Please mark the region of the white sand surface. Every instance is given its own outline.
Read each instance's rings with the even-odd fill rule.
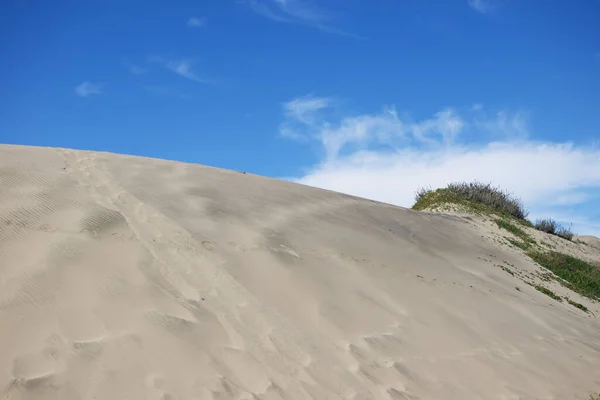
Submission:
[[[586,399],[589,393],[600,390],[600,330],[598,305],[560,288],[592,311],[588,313],[550,298],[498,267],[505,264],[527,272],[540,269],[519,252],[491,241],[492,227],[458,216],[423,213],[268,178],[185,163],[93,152],[0,145],[0,393],[3,399],[387,399]]]

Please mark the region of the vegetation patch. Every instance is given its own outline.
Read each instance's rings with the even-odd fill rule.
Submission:
[[[536,285],[535,288],[537,290],[542,293],[543,293],[557,301],[562,302],[562,298],[550,290],[542,286],[538,285]]]
[[[550,282],[551,281],[556,280],[556,276],[551,272],[537,272],[537,276],[542,280],[546,282]]]
[[[501,269],[513,276],[515,275],[513,271],[512,272],[509,268],[502,266],[499,267],[503,268]]]
[[[587,313],[589,312],[588,308],[581,304],[573,301],[567,298],[568,303],[573,306]]]
[[[567,287],[576,292],[584,296],[593,300],[600,300],[600,269],[578,258],[562,253],[553,251],[547,252],[530,251],[528,254],[534,261],[551,271],[556,275],[564,280]]]
[[[554,248],[557,247],[548,242],[544,241],[542,241],[541,244],[549,248]]]
[[[519,227],[505,219],[496,219],[495,222],[497,226],[508,231],[520,239],[520,241],[516,241],[511,239],[506,238],[512,244],[526,251],[536,244],[536,242],[534,238]]]
[[[517,247],[523,250],[524,251],[529,251],[530,249],[530,245],[524,242],[519,240],[515,240],[508,238],[507,237],[508,242],[512,245]]]
[[[534,241],[534,239],[528,234],[523,230],[515,225],[504,219],[496,219],[495,221],[498,226],[503,229],[505,229],[512,233],[516,236],[524,240],[525,241]]]
[[[570,228],[564,227],[551,218],[546,219],[538,219],[533,226],[536,229],[540,231],[560,237],[567,240],[571,241],[574,235]]]
[[[441,206],[445,204],[457,204],[477,214],[495,212],[501,215],[506,215],[511,216],[519,220],[526,221],[528,212],[524,207],[520,199],[500,188],[476,181],[471,183],[461,182],[453,183],[449,184],[446,188],[438,189],[434,191],[428,188],[421,188],[416,192],[415,203],[412,208],[415,210],[422,210],[429,209]]]

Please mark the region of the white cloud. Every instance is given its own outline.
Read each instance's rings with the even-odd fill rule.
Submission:
[[[385,107],[382,112],[374,114],[368,114],[343,118],[338,124],[332,124],[325,119],[320,112],[335,104],[331,98],[302,97],[290,101],[284,104],[284,112],[287,119],[282,125],[286,131],[281,132],[284,136],[301,137],[310,137],[319,140],[323,146],[328,159],[335,159],[342,152],[349,148],[356,148],[374,142],[380,145],[391,145],[414,140],[434,146],[451,142],[458,132],[462,129],[464,122],[453,109],[445,109],[435,114],[433,118],[418,122],[402,121],[399,117],[394,107]]]
[[[394,108],[386,108],[381,114],[375,115],[363,115],[344,119],[338,127],[330,126],[324,127],[321,132],[321,139],[326,152],[327,160],[335,160],[340,154],[340,153],[348,148],[361,148],[369,142],[373,140],[382,144],[393,141],[394,139],[404,137],[406,128],[404,124],[398,119],[397,114]]]
[[[527,124],[527,116],[522,112],[510,113],[506,111],[498,111],[492,119],[488,117],[484,119],[475,120],[474,124],[483,132],[497,137],[511,139],[523,139],[527,138],[529,131]]]
[[[185,60],[181,60],[179,61],[171,61],[167,63],[167,68],[172,71],[184,78],[197,82],[202,83],[206,83],[208,81],[198,76],[192,71],[190,62]]]
[[[290,101],[283,104],[284,113],[286,117],[286,121],[280,125],[279,130],[281,136],[299,141],[305,141],[310,138],[306,134],[306,132],[302,132],[303,128],[311,128],[316,122],[319,115],[319,111],[330,107],[334,100],[330,98],[316,98],[312,96],[305,96]]]
[[[292,23],[307,25],[325,32],[338,35],[359,38],[359,36],[353,34],[329,25],[333,19],[331,15],[315,5],[309,0],[246,0],[245,3],[256,13],[264,17],[277,22]]]
[[[440,140],[440,139],[435,136],[440,136],[444,144],[448,144],[454,141],[455,136],[463,129],[465,122],[451,109],[447,109],[435,114],[433,119],[426,120],[416,124],[413,124],[412,129],[413,134],[420,140],[424,142],[428,142],[434,144]]]
[[[196,17],[191,17],[187,22],[187,26],[189,27],[196,28],[201,27],[206,25],[207,19],[204,17],[200,18]]]
[[[83,97],[87,97],[91,95],[97,94],[101,94],[102,93],[101,86],[100,84],[91,82],[89,81],[84,81],[75,87],[75,92],[78,96]]]
[[[492,12],[495,9],[495,5],[493,4],[491,0],[468,0],[468,5],[476,11],[485,14]]]
[[[258,14],[271,20],[278,22],[295,22],[290,18],[286,17],[284,13],[279,12],[268,5],[268,3],[257,0],[248,0],[247,4],[248,4],[251,9]]]
[[[333,121],[318,114],[328,102],[311,99],[308,103],[291,101],[284,106],[287,127],[296,135],[319,143],[324,152],[321,162],[313,166],[306,175],[289,179],[302,183],[407,207],[413,204],[415,191],[422,186],[442,187],[451,182],[477,180],[498,185],[520,196],[533,213],[548,210],[564,213],[567,207],[583,233],[586,229],[589,233],[600,221],[592,220],[587,211],[594,198],[590,192],[600,190],[600,147],[579,147],[571,143],[548,143],[530,140],[521,114],[504,112],[489,116],[486,120],[468,121],[453,109],[445,109],[422,121],[411,121],[407,118],[401,118],[392,106],[379,113],[349,116]],[[311,105],[315,107],[291,107],[301,110],[299,119],[289,108],[290,104]],[[463,139],[469,134],[477,137],[476,145]]]
[[[151,63],[156,63],[162,65],[170,71],[184,78],[200,83],[211,83],[207,78],[200,76],[192,70],[192,62],[188,60],[184,59],[168,59],[162,56],[150,56],[147,61]]]
[[[315,113],[319,110],[327,108],[331,106],[332,102],[332,98],[317,98],[310,96],[307,96],[298,98],[285,103],[283,104],[285,116],[306,124],[311,124],[314,120]]]
[[[481,111],[483,109],[483,105],[479,103],[474,103],[470,109],[472,111]]]
[[[323,23],[330,19],[323,11],[316,7],[306,0],[248,0],[248,4],[251,9],[265,17],[272,19],[279,22],[286,22],[292,19],[315,23]]]

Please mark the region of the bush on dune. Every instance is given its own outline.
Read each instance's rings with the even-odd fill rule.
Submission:
[[[419,210],[425,209],[435,203],[440,203],[444,202],[449,203],[463,204],[471,206],[482,206],[501,214],[507,214],[517,219],[525,221],[528,214],[528,212],[524,207],[521,200],[507,191],[492,185],[475,181],[470,183],[463,182],[451,183],[445,188],[434,191],[428,188],[422,188],[417,191],[415,197],[416,202],[412,209]]]
[[[546,219],[539,219],[535,222],[534,226],[537,230],[554,235],[558,236],[567,240],[572,240],[574,234],[570,228],[566,228],[561,225],[554,220],[550,218]]]
[[[415,194],[415,204],[412,206],[413,210],[424,210],[434,208],[446,204],[458,204],[470,211],[487,213],[492,212],[505,216],[513,217],[523,225],[533,227],[538,230],[571,241],[575,235],[570,228],[566,228],[551,218],[539,219],[533,224],[527,220],[528,212],[520,198],[505,190],[487,183],[475,182],[470,183],[464,182],[451,183],[444,188],[433,190],[428,187],[418,189]]]
[[[520,199],[504,189],[493,186],[489,183],[473,182],[469,183],[463,182],[448,183],[447,187],[434,190],[428,187],[419,188],[415,194],[415,204],[411,207],[415,210],[422,210],[431,209],[448,204],[456,204],[462,206],[467,210],[477,213],[496,213],[504,217],[512,217],[525,226],[532,227],[540,231],[560,237],[570,241],[575,235],[570,228],[566,228],[551,218],[539,219],[533,224],[527,220],[528,212]]]
[[[535,222],[534,227],[538,230],[547,233],[551,234],[555,234],[557,229],[559,225],[556,221],[550,218],[548,219],[539,219]]]
[[[464,182],[449,183],[447,187],[434,190],[428,187],[419,188],[415,194],[415,203],[412,208],[416,210],[422,210],[445,204],[456,204],[461,205],[472,211],[491,211],[506,216],[511,216],[526,226],[533,227],[540,231],[554,235],[568,240],[572,240],[574,233],[551,218],[545,219],[539,219],[533,224],[527,220],[528,212],[520,199],[504,189],[485,183],[475,181],[470,183]]]

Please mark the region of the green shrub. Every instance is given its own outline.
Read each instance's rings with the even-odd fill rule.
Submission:
[[[446,188],[432,190],[425,188],[421,188],[416,192],[415,196],[416,202],[411,208],[415,210],[423,210],[432,207],[448,204],[458,204],[463,206],[472,211],[489,211],[488,207],[469,200],[463,196],[455,193]]]
[[[431,192],[431,188],[429,187],[424,187],[417,189],[417,191],[415,193],[415,202],[418,202],[422,200],[427,194]]]
[[[559,225],[556,221],[550,218],[546,219],[537,219],[534,225],[535,229],[536,229],[543,232],[551,234],[555,234],[557,229]]]
[[[546,219],[539,219],[535,222],[534,226],[537,230],[554,235],[558,236],[567,240],[572,240],[574,234],[570,228],[566,228],[561,225],[554,220],[550,218]]]
[[[506,214],[524,221],[528,214],[520,199],[508,192],[492,185],[475,181],[471,183],[462,182],[450,183],[447,187],[433,191],[428,188],[422,188],[417,191],[415,195],[415,204],[412,209],[421,210],[433,205],[444,203],[448,203],[463,204],[481,211],[488,210],[494,211],[502,214]]]
[[[573,232],[572,232],[570,228],[565,228],[561,226],[558,230],[557,229],[556,235],[564,239],[571,241],[574,236],[575,236]]]

